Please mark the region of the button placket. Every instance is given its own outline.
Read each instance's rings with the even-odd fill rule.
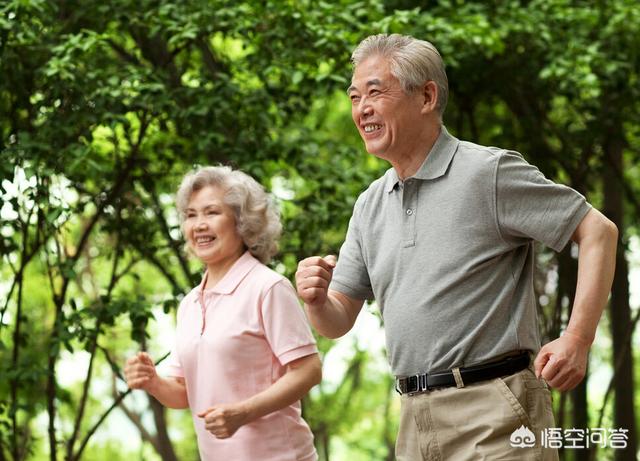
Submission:
[[[202,321],[202,325],[200,333],[200,336],[202,336],[204,332],[206,324],[206,307],[205,303],[204,294],[201,290],[198,296],[199,303],[201,310]]]
[[[417,188],[417,184],[414,180],[409,180],[404,182],[402,203],[403,209],[403,247],[410,247],[415,246],[415,228]]]

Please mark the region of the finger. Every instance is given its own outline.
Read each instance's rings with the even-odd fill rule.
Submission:
[[[321,278],[327,280],[331,280],[332,276],[332,269],[328,270],[318,265],[312,266],[306,268],[298,274],[301,281],[307,280],[310,278],[316,277]]]
[[[337,259],[335,255],[328,255],[324,257],[323,260],[333,267],[335,267],[336,263],[337,263]]]
[[[585,375],[584,371],[579,368],[575,367],[566,367],[558,373],[557,381],[558,383],[556,388],[563,391],[570,390],[577,386],[581,382]]]
[[[548,385],[554,389],[564,392],[568,389],[572,381],[572,376],[566,374],[558,373],[553,379],[547,382]]]
[[[303,290],[311,288],[320,288],[324,290],[328,288],[330,281],[324,278],[316,276],[312,276],[307,278],[299,284],[302,289]]]
[[[126,365],[133,365],[140,362],[140,360],[138,357],[138,355],[136,355],[131,357],[126,361]]]
[[[562,389],[565,391],[568,391],[573,389],[582,381],[583,377],[577,376],[575,377],[570,379],[566,385],[566,389]]]
[[[129,375],[127,378],[127,382],[130,383],[134,382],[140,384],[146,384],[152,378],[148,375],[140,374],[136,374],[134,375]]]
[[[130,367],[127,371],[128,374],[132,376],[137,376],[141,375],[148,376],[153,376],[155,373],[155,368],[147,365],[137,364],[137,365]]]
[[[208,415],[205,419],[205,428],[209,431],[213,433],[213,432],[220,433],[223,429],[224,431],[224,424],[219,421],[219,420],[215,418],[210,420]]]
[[[155,365],[154,364],[153,360],[148,353],[144,352],[140,352],[139,355],[140,358],[143,363],[151,365]]]
[[[155,374],[152,370],[142,369],[131,375],[135,378],[145,379],[149,379],[152,378]]]
[[[319,266],[323,268],[328,271],[330,271],[333,269],[333,265],[332,265],[321,257],[317,256],[307,258],[300,262],[299,266],[299,270],[302,269],[313,266]]]
[[[551,354],[541,349],[536,358],[534,362],[534,366],[535,374],[538,379],[541,377],[542,370],[548,361]]]
[[[548,382],[552,381],[559,371],[560,367],[557,359],[555,355],[551,354],[548,360],[544,366],[540,374],[542,378],[543,378]]]
[[[558,372],[551,378],[545,378],[546,381],[548,385],[555,389],[562,390],[561,387],[567,382],[570,377],[570,376],[565,373],[559,372]]]
[[[207,416],[212,410],[212,408],[209,408],[205,410],[198,413],[197,416],[201,418],[203,418]]]

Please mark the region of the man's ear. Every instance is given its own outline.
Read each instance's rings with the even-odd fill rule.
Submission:
[[[438,93],[438,89],[437,84],[433,81],[427,81],[424,85],[421,91],[422,99],[422,107],[421,114],[427,114],[433,112],[437,110]]]

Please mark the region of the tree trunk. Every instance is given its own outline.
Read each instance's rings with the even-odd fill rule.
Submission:
[[[589,374],[589,368],[587,367],[585,378],[571,393],[572,401],[572,419],[574,428],[583,429],[589,428],[587,389],[587,378]],[[571,449],[575,454],[574,461],[589,461],[590,457],[590,452],[588,448],[581,449]]]
[[[633,371],[633,360],[630,343],[626,339],[629,335],[628,329],[631,322],[629,299],[628,264],[626,258],[624,245],[621,238],[618,243],[618,248],[616,260],[616,271],[613,283],[610,305],[610,315],[611,333],[613,344],[613,364],[621,357],[622,365],[615,379],[614,422],[614,429],[628,429],[628,441],[627,448],[615,450],[615,461],[635,461],[638,447],[636,429],[633,393],[634,386]],[[622,133],[619,128],[610,131],[609,136],[604,146],[605,150],[604,197],[605,208],[604,212],[619,228],[620,235],[624,234],[624,189],[619,178],[619,173],[623,171],[622,163],[623,141]]]
[[[168,434],[165,415],[165,408],[154,398],[150,397],[149,399],[151,408],[154,415],[154,420],[157,432],[156,439],[158,444],[154,446],[163,461],[178,461],[178,460]]]

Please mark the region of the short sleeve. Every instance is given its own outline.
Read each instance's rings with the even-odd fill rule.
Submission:
[[[522,156],[515,152],[504,152],[499,159],[496,174],[496,216],[499,230],[503,239],[510,243],[519,244],[525,239],[533,239],[541,242],[556,251],[562,250],[579,224],[591,207],[583,196],[573,189],[550,181],[535,167],[526,162]]]
[[[374,296],[369,275],[365,262],[362,236],[360,228],[360,207],[365,200],[366,191],[358,199],[354,207],[353,215],[350,220],[345,240],[340,250],[338,259],[329,288],[342,293],[352,298],[362,300],[373,300]]]
[[[317,353],[316,343],[302,308],[291,284],[287,279],[282,279],[271,287],[262,301],[261,310],[262,319],[266,338],[274,354],[283,366],[292,361],[312,354]]]
[[[168,376],[182,378],[184,378],[184,373],[177,354],[175,343],[171,351],[164,364],[162,364],[162,374]]]

